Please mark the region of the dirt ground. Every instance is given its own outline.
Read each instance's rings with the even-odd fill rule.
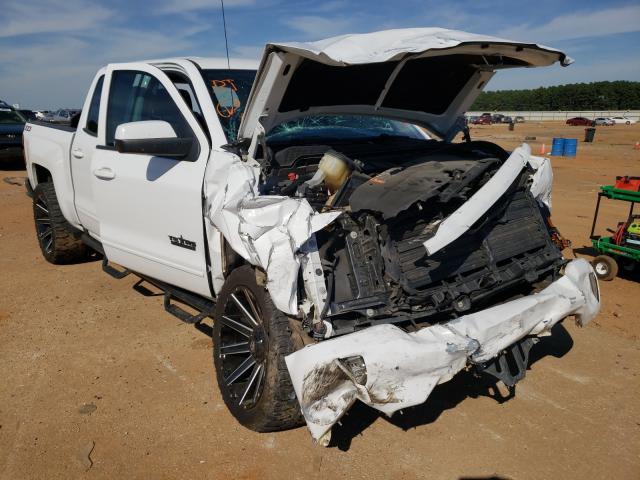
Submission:
[[[0,189],[0,479],[143,478],[273,479],[290,478],[389,478],[640,479],[640,286],[637,280],[620,278],[601,284],[603,304],[599,317],[583,330],[568,320],[534,348],[532,366],[511,400],[499,402],[491,396],[486,386],[465,373],[438,387],[425,404],[388,419],[363,406],[356,406],[334,430],[332,447],[314,447],[306,428],[271,434],[257,434],[241,427],[225,408],[214,380],[209,337],[164,312],[160,297],[144,297],[131,288],[136,279],[116,280],[102,273],[97,261],[73,266],[52,266],[42,259],[35,238],[30,202],[22,187],[2,181]],[[576,158],[553,158],[555,181],[553,208],[555,222],[581,256],[585,254],[598,185],[612,183],[616,174],[640,175],[640,152],[632,147],[640,138],[640,125],[599,127],[593,144],[579,143]],[[583,128],[550,123],[518,124],[512,133],[503,125],[473,127],[472,135],[512,148],[528,138],[534,152],[539,152],[542,142],[549,148],[553,136],[583,138]],[[627,213],[610,201],[603,206],[601,228],[614,227]],[[25,176],[18,166],[0,170],[2,179]]]

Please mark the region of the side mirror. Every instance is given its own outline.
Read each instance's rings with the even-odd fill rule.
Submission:
[[[128,153],[141,154],[179,159],[185,158],[191,151],[193,144],[193,138],[178,138],[173,128],[168,122],[159,120],[147,120],[120,124],[117,128],[115,134],[115,148],[120,153]]]

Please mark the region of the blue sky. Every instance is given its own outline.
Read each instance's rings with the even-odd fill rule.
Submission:
[[[367,0],[292,1],[278,0],[225,0],[231,56],[257,59],[266,41],[309,41],[345,33],[364,32],[392,28],[438,26],[545,44],[563,50],[577,61],[571,66],[501,72],[489,83],[488,89],[510,89],[602,80],[640,80],[640,5],[639,1],[547,0],[528,1],[482,0]],[[224,56],[224,42],[219,0],[115,0],[99,2],[91,0],[0,0],[0,99],[30,108],[80,107],[94,71],[106,63],[181,55]]]

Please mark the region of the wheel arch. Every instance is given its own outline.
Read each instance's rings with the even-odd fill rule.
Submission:
[[[33,163],[32,166],[33,179],[35,180],[34,188],[39,184],[45,182],[53,182],[53,177],[51,171],[47,168],[37,163]]]

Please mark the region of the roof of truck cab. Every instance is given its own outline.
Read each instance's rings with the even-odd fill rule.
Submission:
[[[242,70],[257,70],[260,58],[252,59],[230,58],[228,63],[226,57],[174,57],[172,58],[147,60],[145,63],[154,64],[177,63],[184,61],[190,61],[195,63],[202,69],[226,69],[228,68]]]

